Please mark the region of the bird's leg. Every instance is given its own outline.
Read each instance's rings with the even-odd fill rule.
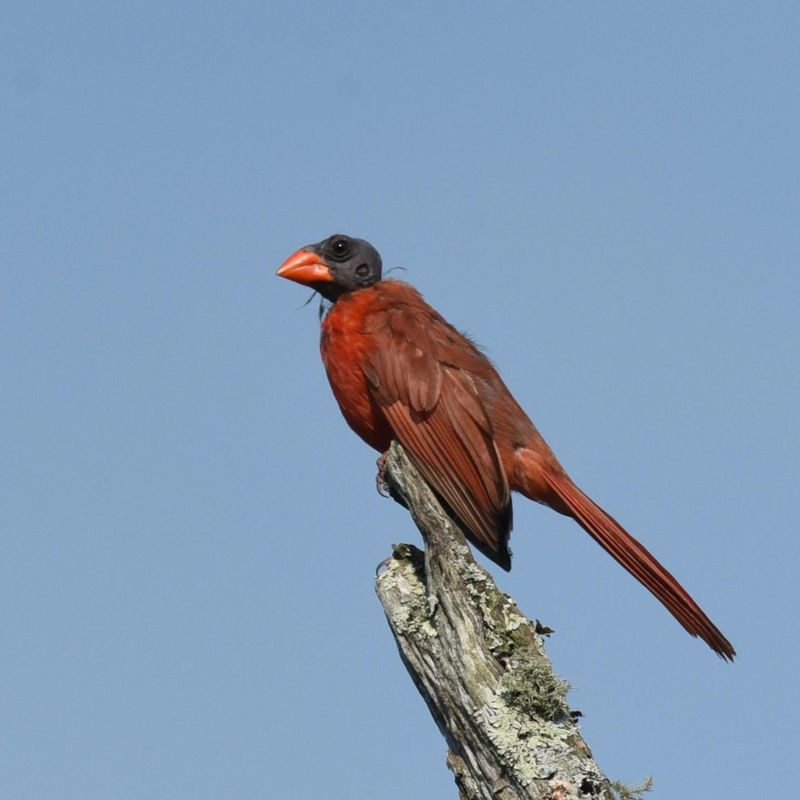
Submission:
[[[408,509],[408,506],[401,494],[386,480],[386,469],[389,452],[387,449],[377,460],[378,471],[376,477],[376,487],[379,494],[383,497],[390,497],[403,507]]]
[[[378,470],[376,477],[376,487],[379,494],[383,497],[389,497],[391,496],[388,484],[385,478],[386,462],[389,452],[388,450],[379,456],[376,463]]]

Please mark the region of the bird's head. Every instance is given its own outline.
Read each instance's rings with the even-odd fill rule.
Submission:
[[[303,247],[286,259],[277,272],[279,276],[313,288],[327,300],[334,302],[343,294],[358,289],[369,287],[381,280],[382,270],[381,257],[375,248],[366,241],[341,234],[335,234],[321,242]]]

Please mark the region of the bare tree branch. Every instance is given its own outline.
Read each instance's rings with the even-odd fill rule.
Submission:
[[[397,444],[393,444],[386,462],[386,479],[394,498],[408,508],[426,543],[425,554],[412,545],[397,545],[377,579],[376,588],[404,664],[426,702],[448,745],[447,764],[454,773],[461,800],[511,800],[532,798],[554,800],[593,799],[614,800],[611,785],[592,758],[565,700],[567,685],[554,674],[535,624],[520,613],[511,597],[499,591],[490,575],[475,562],[461,531]]]

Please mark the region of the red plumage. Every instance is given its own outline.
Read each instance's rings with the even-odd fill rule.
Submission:
[[[373,448],[384,453],[394,438],[399,441],[423,476],[443,498],[462,523],[471,542],[504,569],[510,569],[509,537],[512,517],[511,490],[575,519],[598,543],[662,602],[690,634],[701,637],[721,657],[733,660],[735,652],[730,643],[668,571],[615,520],[575,486],[489,360],[474,345],[431,308],[414,288],[403,282],[380,279],[380,257],[367,242],[338,235],[294,254],[279,270],[279,275],[316,288],[334,303],[322,321],[321,354],[335,398],[349,426]]]

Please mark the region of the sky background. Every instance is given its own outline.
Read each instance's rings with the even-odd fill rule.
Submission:
[[[573,478],[664,560],[734,644],[740,657],[730,666],[687,635],[659,604],[570,521],[520,498],[515,505],[514,571],[492,571],[525,612],[557,630],[547,646],[598,761],[609,777],[633,783],[653,774],[656,798],[787,796],[785,767],[796,759],[798,702],[797,528],[800,251],[800,13],[796,3],[139,3],[11,2],[0,13],[0,548],[0,796],[13,800],[194,800],[198,798],[455,798],[442,740],[400,662],[373,589],[373,571],[395,542],[420,540],[404,510],[375,493],[375,455],[343,423],[319,363],[317,310],[303,289],[273,276],[294,249],[338,231],[368,238],[441,313],[484,345]]]

